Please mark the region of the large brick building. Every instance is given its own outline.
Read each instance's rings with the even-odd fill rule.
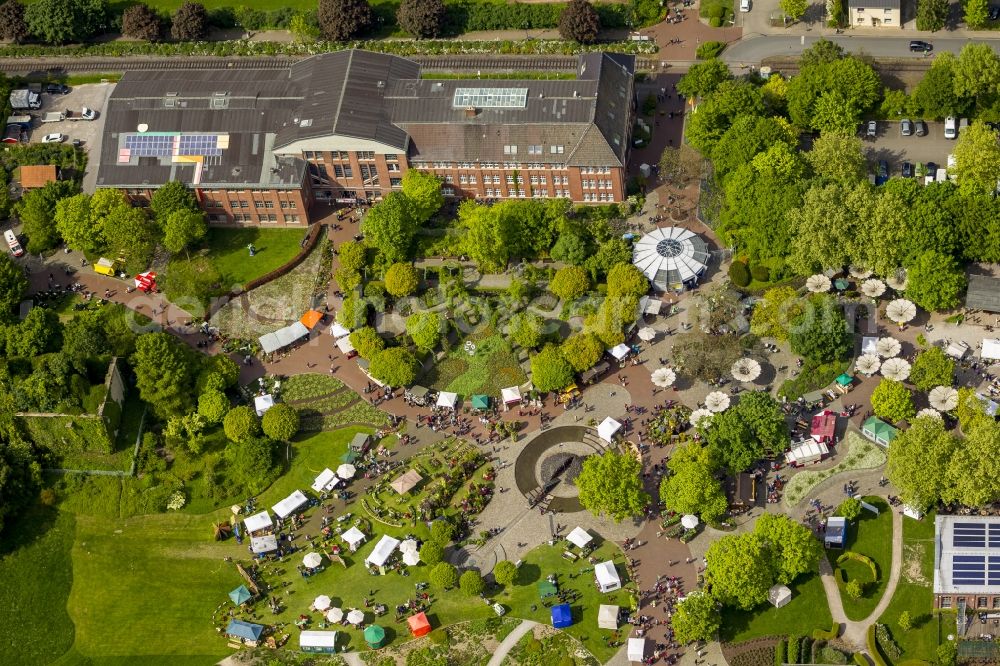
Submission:
[[[414,168],[440,175],[446,196],[485,199],[566,197],[576,202],[620,202],[625,196],[626,165],[634,117],[633,56],[597,53],[581,55],[574,80],[487,80],[421,79],[417,63],[394,56],[354,50],[317,55],[280,70],[172,70],[127,72],[109,99],[96,186],[124,189],[137,203],[146,202],[154,189],[172,179],[192,186],[213,224],[305,226],[314,203],[374,201],[399,188],[406,169]]]
[[[974,515],[938,515],[935,520],[934,569],[934,608],[939,609],[952,609],[958,611],[960,621],[965,620],[965,610],[996,612],[1000,607],[1000,518]]]

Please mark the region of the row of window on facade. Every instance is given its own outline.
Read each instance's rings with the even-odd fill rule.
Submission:
[[[301,224],[301,218],[297,215],[288,215],[278,216],[274,214],[266,214],[262,213],[258,215],[235,213],[231,216],[233,222],[242,223],[259,223],[263,224],[270,223]],[[208,217],[210,222],[227,223],[229,220],[227,215],[223,214],[210,214]]]
[[[243,209],[250,208],[250,202],[246,200],[229,199],[229,207],[232,209]],[[255,209],[275,209],[275,203],[269,200],[264,201],[254,200],[253,203]],[[205,208],[223,208],[226,204],[221,200],[205,200]],[[287,201],[283,200],[279,202],[281,209],[296,209],[298,204],[294,201]]]
[[[537,145],[527,145],[527,151],[529,155],[540,155],[544,154],[543,146],[539,144]],[[503,148],[504,155],[514,155],[518,154],[518,145],[512,145],[504,145]],[[564,145],[549,145],[549,154],[564,154]]]
[[[568,167],[563,163],[531,163],[509,162],[413,162],[411,166],[419,170],[472,169],[499,169],[558,170],[564,170]],[[581,173],[592,174],[611,173],[611,166],[591,166],[578,168]]]
[[[1000,596],[993,596],[989,597],[981,596],[976,598],[975,609],[985,609],[989,608],[996,609],[1000,609]],[[945,609],[949,609],[953,607],[953,598],[949,596],[940,596],[940,608]]]
[[[350,160],[351,153],[344,151],[331,151],[327,152],[317,151],[303,151],[303,157],[308,160],[315,160],[346,161]],[[356,158],[360,161],[374,161],[376,156],[373,151],[355,151]],[[394,154],[386,154],[382,156],[388,164],[399,162],[399,156]],[[398,171],[398,164],[396,169]]]

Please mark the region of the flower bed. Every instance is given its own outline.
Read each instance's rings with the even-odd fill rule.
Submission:
[[[314,373],[291,376],[281,384],[281,394],[284,400],[289,402],[309,399],[327,395],[345,387],[342,382],[331,376]]]
[[[887,457],[885,451],[876,445],[863,439],[859,434],[851,432],[847,437],[845,442],[849,448],[847,456],[842,462],[831,468],[820,471],[802,471],[793,475],[786,486],[784,498],[784,502],[787,507],[792,507],[804,498],[821,482],[835,475],[845,472],[857,470],[877,468],[885,464]]]

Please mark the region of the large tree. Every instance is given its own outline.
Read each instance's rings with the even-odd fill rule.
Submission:
[[[989,4],[988,0],[965,0],[964,5],[964,18],[968,27],[974,29],[981,29],[985,27],[989,19]]]
[[[150,209],[154,216],[160,224],[173,212],[179,210],[199,210],[198,204],[191,190],[181,181],[171,180],[155,190],[150,200]]]
[[[611,268],[607,276],[607,294],[609,298],[627,298],[638,299],[649,291],[649,279],[633,263],[621,263]]]
[[[802,574],[816,570],[823,553],[823,548],[810,529],[794,521],[786,515],[765,514],[760,517],[754,529],[754,534],[759,536],[767,546],[771,554],[769,561],[773,569],[776,581],[783,584],[790,583]]]
[[[391,265],[386,272],[384,282],[386,290],[390,295],[398,298],[407,296],[415,292],[419,285],[419,275],[417,269],[411,264],[402,262],[398,262]]]
[[[12,320],[14,308],[21,303],[28,289],[28,281],[22,267],[16,263],[6,252],[0,255],[0,323]]]
[[[374,16],[368,0],[320,0],[318,7],[318,21],[322,32],[326,39],[333,41],[344,41],[358,37],[369,29],[373,25]]]
[[[55,212],[57,204],[60,200],[76,193],[77,187],[70,181],[51,182],[40,188],[26,192],[16,206],[17,213],[23,225],[23,230],[28,239],[25,249],[32,254],[39,254],[56,246],[59,240],[55,219]]]
[[[566,40],[575,41],[582,44],[590,44],[596,41],[601,29],[601,23],[600,16],[588,0],[571,0],[562,12],[559,19],[559,32],[561,37]]]
[[[732,75],[727,64],[718,58],[713,58],[704,62],[693,64],[677,84],[677,91],[688,98],[704,97],[716,91],[723,82],[731,80]]]
[[[794,322],[790,335],[791,348],[795,352],[814,362],[826,362],[846,358],[853,344],[853,338],[843,313],[838,303],[830,296],[813,296],[808,302],[805,313]]]
[[[541,351],[531,357],[530,363],[532,383],[535,389],[544,392],[563,389],[573,381],[573,368],[562,354],[557,346],[550,344],[544,347]]]
[[[736,118],[714,147],[711,156],[716,175],[722,177],[749,162],[757,155],[764,152],[777,143],[783,143],[790,147],[797,146],[798,137],[783,119],[744,115]],[[682,145],[679,149],[669,148],[666,150],[693,151],[690,147]]]
[[[444,197],[441,191],[441,181],[438,176],[415,169],[408,169],[402,180],[402,191],[409,201],[418,224],[422,224],[431,218],[444,205]]]
[[[206,9],[202,4],[186,1],[173,13],[171,21],[171,35],[175,40],[182,41],[198,40],[204,38],[208,30],[208,21]]]
[[[731,605],[748,610],[767,600],[768,592],[774,581],[773,569],[770,565],[770,555],[762,539],[754,533],[725,536],[713,543],[706,552],[707,569],[704,580],[711,586],[712,595],[725,605]]]
[[[103,221],[102,228],[108,253],[114,256],[120,256],[124,258],[127,271],[135,273],[147,268],[155,248],[155,234],[144,209],[126,206],[113,209]]]
[[[779,4],[783,12],[790,18],[796,21],[803,16],[809,5],[808,0],[780,0]]]
[[[159,15],[147,5],[143,3],[137,3],[126,8],[122,16],[122,31],[124,36],[134,39],[149,41],[158,41],[162,33],[162,25]]]
[[[581,506],[598,516],[606,515],[616,522],[620,522],[624,519],[641,516],[650,500],[648,494],[643,490],[641,461],[630,452],[620,452],[608,450],[599,455],[590,455],[584,459],[582,469],[575,481]]]
[[[700,641],[708,641],[713,639],[721,624],[721,615],[718,603],[716,599],[704,591],[695,591],[688,594],[677,604],[676,609],[671,617],[671,624],[677,641],[682,644]]]
[[[545,322],[543,318],[536,314],[526,311],[516,313],[509,319],[508,328],[509,339],[523,349],[535,349],[541,342],[543,337]]]
[[[68,42],[84,40],[107,28],[108,8],[106,0],[40,0],[29,5],[25,12],[25,21],[31,35],[46,43],[60,45]]]
[[[604,346],[598,337],[592,333],[581,332],[568,336],[562,343],[559,348],[563,357],[567,360],[575,372],[584,372],[597,364],[604,352]]]
[[[164,232],[163,239],[163,245],[170,253],[177,253],[187,250],[191,245],[204,238],[208,231],[204,213],[200,211],[180,209],[170,213],[162,223]]]
[[[888,453],[886,476],[900,492],[902,498],[906,503],[925,511],[938,502],[948,492],[949,466],[958,449],[956,439],[946,428],[942,420],[931,418],[916,418],[908,429],[902,432],[894,439]]]
[[[671,474],[662,481],[660,487],[660,499],[668,509],[678,513],[700,515],[705,522],[714,522],[727,512],[728,502],[720,481],[715,475],[715,466],[710,449],[698,443],[689,443],[675,450],[668,463]]]
[[[408,259],[412,240],[417,231],[418,225],[408,198],[401,193],[394,192],[372,207],[365,216],[361,228],[365,235],[365,242],[380,251],[388,262],[400,262]]]
[[[917,30],[926,31],[937,31],[944,28],[948,17],[950,6],[949,0],[917,0],[916,25]]]
[[[967,102],[961,99],[956,91],[955,80],[956,58],[952,53],[944,52],[936,56],[929,70],[925,73],[913,94],[914,101],[922,110],[925,117],[941,119],[947,116],[959,114],[967,108]]]
[[[780,341],[787,341],[792,323],[802,315],[805,309],[805,300],[800,297],[794,288],[787,286],[771,288],[765,292],[762,299],[754,307],[750,322],[751,332],[758,337],[767,338],[773,338]]]
[[[420,349],[429,350],[435,348],[442,338],[442,319],[439,313],[427,311],[413,313],[406,320],[406,331],[415,345]]]
[[[919,353],[913,363],[909,381],[918,389],[922,391],[929,391],[937,385],[952,386],[954,371],[954,361],[943,352],[941,348],[934,346]]]
[[[854,56],[846,56],[833,61],[801,66],[799,74],[791,79],[788,89],[788,108],[791,119],[796,125],[818,129],[837,130],[855,127],[862,115],[875,106],[881,97],[883,87],[879,76],[870,65]]]
[[[759,442],[767,449],[775,451],[782,451],[789,440],[789,434],[787,424],[780,405],[767,391],[750,391],[742,394],[736,406],[732,409],[749,428],[753,434],[753,438]]]
[[[960,96],[977,102],[984,101],[997,92],[1000,81],[1000,59],[989,44],[981,42],[974,42],[970,41],[965,44],[955,62],[954,71],[954,79],[955,93]],[[985,0],[971,0],[975,3],[982,2],[985,9]],[[966,3],[967,11],[971,3]]]
[[[674,356],[680,373],[685,376],[706,381],[711,381],[726,375],[735,361],[742,355],[743,349],[738,336],[731,334],[713,335],[696,328],[675,337]]]
[[[589,288],[590,284],[587,272],[580,266],[564,266],[558,270],[549,285],[549,290],[564,301],[572,301],[582,296]]]
[[[271,439],[278,441],[289,441],[298,433],[300,425],[300,417],[298,411],[293,407],[285,403],[278,403],[269,408],[264,414],[261,420],[261,426],[264,434]]]
[[[227,438],[233,442],[243,442],[261,435],[261,425],[260,420],[253,408],[247,405],[240,405],[229,410],[223,419],[223,428]]]
[[[867,162],[863,153],[861,140],[857,137],[833,134],[821,136],[813,142],[812,149],[804,155],[819,182],[852,186],[865,179],[867,171]]]
[[[1000,144],[998,144],[996,132],[979,119],[961,132],[953,151],[955,165],[949,169],[957,178],[960,193],[966,197],[990,195],[997,189],[997,184],[1000,179]]]
[[[131,359],[131,363],[136,376],[136,383],[141,397],[157,415],[163,418],[181,415],[189,411],[193,405],[193,388],[195,376],[196,362],[190,349],[167,333],[151,333],[137,337],[136,349]]]
[[[379,353],[385,349],[385,342],[376,329],[370,326],[363,326],[351,332],[349,338],[351,344],[362,358],[370,361]]]
[[[966,290],[967,282],[964,270],[953,257],[941,253],[934,250],[929,250],[918,257],[908,268],[908,283],[905,295],[918,305],[930,311],[947,310],[959,305],[961,301],[961,294]]]
[[[874,413],[878,416],[885,419],[891,423],[896,423],[913,418],[916,413],[913,403],[911,392],[899,381],[883,378],[873,392],[871,398],[871,403]]]
[[[29,33],[25,18],[25,6],[18,0],[8,0],[0,5],[0,38],[18,43],[26,39]]]
[[[992,418],[982,418],[974,421],[965,431],[965,438],[956,449],[949,465],[950,489],[945,490],[943,498],[945,502],[957,502],[962,505],[975,507],[988,505],[1000,499],[1000,426]],[[916,419],[922,421],[928,419]]]
[[[747,469],[764,455],[765,449],[764,444],[755,437],[749,422],[734,409],[730,409],[715,416],[706,431],[706,438],[713,455],[718,460],[732,473],[738,473]]]
[[[399,347],[393,347],[377,353],[371,361],[369,369],[372,376],[389,386],[393,387],[410,386],[416,379],[420,370],[420,364],[409,350]]]
[[[414,37],[419,38],[435,38],[440,36],[444,25],[445,13],[445,8],[443,0],[402,0],[397,11],[397,20],[401,28]]]

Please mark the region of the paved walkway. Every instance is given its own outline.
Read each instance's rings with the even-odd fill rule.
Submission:
[[[487,666],[500,666],[508,653],[524,635],[538,626],[537,622],[525,619],[498,645]]]

